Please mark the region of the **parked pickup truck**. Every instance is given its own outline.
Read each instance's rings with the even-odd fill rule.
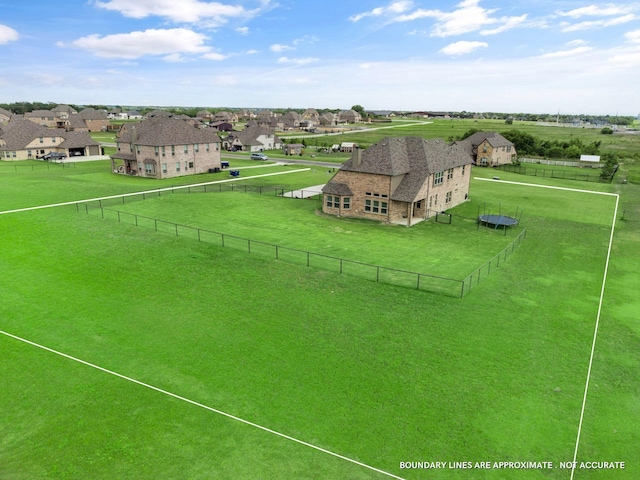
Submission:
[[[64,159],[67,157],[66,154],[62,153],[54,152],[50,152],[42,156],[42,159],[46,161],[53,160]]]

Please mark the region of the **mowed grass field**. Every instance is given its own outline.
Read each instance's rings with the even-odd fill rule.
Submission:
[[[75,206],[0,215],[0,330],[405,478],[565,479],[568,470],[401,470],[400,462],[418,461],[475,462],[528,461],[564,463],[573,458],[615,204],[615,197],[473,180],[470,201],[454,212],[472,218],[480,205],[522,210],[528,238],[507,261],[462,299],[386,285],[275,260],[77,212]],[[0,413],[0,478],[384,478],[388,476],[4,335],[0,335]],[[637,250],[640,239],[640,194],[636,185],[596,185],[500,173],[501,180],[600,190],[621,194],[622,219],[618,221],[577,461],[625,461],[625,470],[577,470],[575,478],[638,478],[637,448],[640,442],[640,341]],[[368,255],[375,261],[401,262],[408,254],[393,257],[397,238],[406,233],[415,243],[432,234],[458,237],[466,232],[478,245],[477,259],[490,258],[509,238],[475,226],[426,224],[410,229],[365,222],[339,223],[315,214],[316,202],[237,193],[209,193],[155,198],[119,206],[130,211],[287,244],[300,242],[310,250],[340,248],[344,255]],[[0,172],[0,211],[168,185],[114,176],[98,165],[58,171]],[[256,183],[298,186],[324,183],[326,169],[268,178]],[[428,267],[428,243],[415,248],[424,268]],[[492,171],[473,169],[473,176],[491,177]],[[441,251],[433,257],[434,268],[443,261]],[[453,259],[458,248],[453,241],[448,245]]]

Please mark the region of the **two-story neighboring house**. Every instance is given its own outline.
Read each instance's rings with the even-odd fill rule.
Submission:
[[[224,142],[224,147],[228,150],[254,152],[260,152],[267,150],[279,149],[282,145],[281,141],[274,131],[268,128],[255,125],[251,125],[246,127],[243,131],[230,133]]]
[[[124,125],[116,138],[117,151],[112,157],[112,170],[117,173],[158,179],[205,173],[221,167],[221,140],[213,130],[198,128],[173,116],[151,116],[138,124]]]
[[[51,128],[64,128],[64,123],[65,123],[57,113],[50,110],[36,110],[24,113],[24,118],[33,122],[39,125]]]
[[[496,132],[477,132],[464,140],[453,142],[465,149],[472,159],[475,165],[484,166],[497,166],[512,163],[517,156],[516,149],[512,142]]]
[[[40,158],[51,152],[61,153],[69,157],[96,155],[100,155],[100,148],[99,143],[92,139],[87,133],[75,132],[67,132],[62,129],[55,129],[43,126],[26,119],[13,120],[0,129],[0,160],[24,160]]]
[[[353,217],[410,225],[429,218],[433,214],[458,205],[468,198],[470,182],[471,158],[461,147],[446,144],[442,139],[427,140],[417,137],[387,137],[365,150],[354,149],[352,156],[323,188],[323,212],[344,217]]]

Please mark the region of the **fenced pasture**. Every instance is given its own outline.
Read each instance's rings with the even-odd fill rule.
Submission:
[[[570,167],[547,165],[536,165],[524,164],[518,165],[508,164],[494,167],[495,171],[503,172],[501,171],[516,173],[520,175],[531,176],[539,176],[545,178],[557,178],[565,180],[572,180],[586,182],[611,183],[615,174],[607,178],[600,177],[601,170],[597,169]]]
[[[0,216],[0,259],[0,330],[282,433],[406,479],[568,479],[570,472],[558,464],[572,460],[612,220],[612,197],[473,180],[471,198],[449,225],[429,223],[418,229],[377,225],[393,234],[378,245],[374,237],[357,233],[360,222],[333,223],[319,239],[327,248],[362,251],[385,258],[398,235],[430,236],[439,230],[468,230],[493,243],[516,238],[466,223],[485,202],[492,211],[522,209],[528,237],[511,258],[462,299],[403,288],[261,257],[172,234],[156,234],[148,229],[78,213],[75,206]],[[1,439],[1,476],[21,478],[390,478],[384,474],[284,438],[0,334]],[[636,478],[640,473],[636,458],[640,415],[635,407],[640,377],[637,312],[638,256],[637,194],[633,185],[591,185],[595,189],[621,192],[629,207],[628,220],[619,223],[593,373],[577,461],[626,461],[625,470],[576,470],[576,478]],[[222,220],[211,213],[229,196],[225,217],[244,228],[269,232],[274,219],[246,206],[249,195],[264,203],[283,199],[250,193],[230,192],[166,196],[125,204],[128,214],[162,213],[159,218],[205,221],[207,227]],[[551,461],[556,469],[401,470],[400,461]],[[296,238],[301,218],[326,219],[315,214],[314,200],[292,200],[291,225],[276,235]],[[13,204],[33,205],[30,178],[12,175]],[[67,188],[87,187],[80,198],[91,198],[97,173],[67,183]],[[575,182],[532,177],[531,182],[571,188]],[[207,208],[189,206],[195,197],[211,197]],[[483,262],[492,256],[485,243],[476,244]],[[503,180],[523,179],[506,171]]]

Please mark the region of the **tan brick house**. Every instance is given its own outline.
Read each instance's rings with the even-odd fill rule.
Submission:
[[[323,212],[344,217],[354,217],[403,224],[409,226],[463,202],[469,197],[471,158],[460,146],[446,144],[443,140],[427,140],[417,137],[388,137],[366,149],[355,149],[352,156],[323,188]]]
[[[117,152],[111,156],[112,170],[118,173],[158,179],[205,173],[221,167],[221,140],[213,130],[198,128],[174,116],[150,116],[139,124],[128,124],[123,126],[116,139]]]
[[[453,143],[462,146],[472,158],[474,164],[481,166],[497,166],[512,163],[517,156],[516,149],[512,142],[496,132],[477,132],[464,140]]]
[[[18,118],[1,127],[0,128],[0,160],[24,160],[40,158],[49,153],[53,152],[63,154],[72,159],[81,156],[91,156],[100,155],[101,151],[99,143],[92,139],[88,133],[78,132],[68,132],[63,129],[58,129],[46,127],[24,118]]]

